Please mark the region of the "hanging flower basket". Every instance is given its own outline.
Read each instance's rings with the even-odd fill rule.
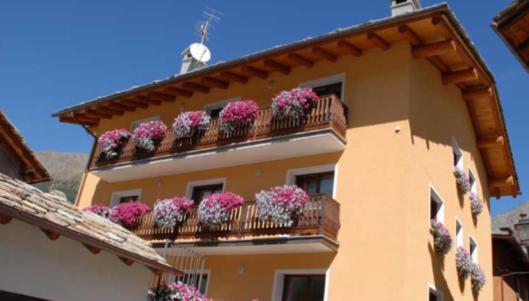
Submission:
[[[105,218],[108,218],[109,216],[110,209],[108,206],[97,204],[96,204],[83,208],[83,211],[91,212],[96,214]]]
[[[172,198],[159,200],[156,203],[153,211],[155,223],[158,227],[164,228],[166,227],[173,228],[178,224],[184,222],[192,208],[194,207],[194,201],[188,198],[184,197],[176,197]]]
[[[229,213],[238,208],[242,206],[244,201],[242,197],[238,195],[231,192],[226,192],[222,193],[216,193],[212,194],[204,199],[200,204],[198,208],[198,217],[200,222],[204,225],[210,227],[215,227],[227,222],[228,222]]]
[[[471,280],[472,288],[475,293],[478,293],[485,284],[486,281],[485,276],[482,269],[481,269],[480,265],[475,263],[473,266],[471,273]]]
[[[259,112],[259,108],[256,102],[252,100],[242,100],[228,103],[222,110],[219,114],[219,126],[221,131],[229,135],[235,134],[234,133],[239,130],[242,130],[253,124]]]
[[[456,253],[456,266],[458,274],[459,277],[464,280],[468,278],[468,277],[471,273],[473,268],[473,265],[471,257],[468,251],[462,247],[458,247]]]
[[[450,251],[452,244],[452,239],[448,230],[444,225],[444,224],[435,220],[431,220],[431,231],[433,235],[434,239],[434,250],[437,254],[442,255],[446,255]]]
[[[133,131],[133,135],[136,147],[143,151],[149,152],[153,152],[156,148],[157,145],[163,138],[167,129],[166,125],[160,121],[150,121],[141,124]]]
[[[119,156],[122,147],[127,142],[131,135],[130,131],[126,129],[118,129],[112,130],[106,132],[100,136],[98,140],[98,144],[102,150],[101,155],[106,159],[114,159]]]
[[[463,169],[456,167],[454,170],[454,176],[455,176],[459,191],[464,194],[465,193],[467,193],[470,189],[470,183]]]
[[[284,224],[290,227],[301,213],[303,206],[309,199],[309,195],[305,191],[298,187],[285,185],[286,186],[278,186],[266,191],[262,191],[256,194],[256,200],[259,218],[264,221],[268,221],[279,224]]]
[[[133,202],[122,203],[115,206],[110,210],[109,215],[110,220],[116,223],[120,224],[124,227],[128,229],[132,229],[136,228],[139,224],[141,218],[150,210],[149,206],[137,201]]]
[[[287,118],[302,119],[314,108],[318,99],[318,95],[310,88],[296,88],[289,91],[283,91],[272,99],[272,106],[273,116],[277,118]]]
[[[173,128],[175,133],[176,139],[188,138],[192,137],[197,133],[206,131],[208,129],[210,121],[210,116],[204,111],[193,111],[189,112],[184,112],[179,115],[175,120],[173,124]]]
[[[471,203],[471,210],[472,214],[476,216],[482,213],[483,209],[483,203],[482,201],[476,193],[470,193],[470,196],[469,196]]]
[[[180,282],[175,282],[168,285],[164,283],[159,286],[156,290],[152,289],[148,290],[148,296],[150,301],[213,301],[205,295],[199,292],[200,291],[193,286]]]

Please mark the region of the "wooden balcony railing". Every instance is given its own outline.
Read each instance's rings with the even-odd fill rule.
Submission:
[[[219,120],[216,118],[211,120],[209,129],[203,133],[192,138],[176,139],[172,126],[168,129],[163,140],[159,144],[154,152],[149,154],[137,153],[134,142],[131,138],[122,149],[122,152],[118,158],[111,160],[106,159],[100,156],[101,150],[98,146],[94,152],[94,156],[91,161],[91,168],[119,163],[132,161],[138,159],[152,158],[195,150],[210,148],[237,143],[256,140],[290,134],[328,128],[334,130],[338,135],[344,139],[347,125],[346,120],[346,106],[334,95],[320,97],[316,107],[302,120],[292,118],[280,119],[274,119],[271,108],[261,109],[254,123],[251,125],[241,129],[230,135],[228,135],[219,130]]]
[[[255,202],[245,202],[243,206],[232,212],[227,223],[215,229],[202,226],[199,221],[196,209],[192,211],[185,222],[173,228],[160,228],[155,225],[152,212],[144,216],[141,221],[139,227],[132,231],[140,237],[147,240],[162,240],[167,239],[179,241],[179,239],[206,240],[214,240],[220,238],[250,238],[259,236],[288,235],[294,236],[307,235],[323,235],[331,239],[336,240],[340,226],[339,215],[340,204],[330,197],[322,194],[323,195],[312,195],[309,202],[305,203],[302,213],[296,222],[291,226],[283,225],[260,220],[257,213],[257,207]]]

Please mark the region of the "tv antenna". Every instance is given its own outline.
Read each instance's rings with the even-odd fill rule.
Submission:
[[[219,11],[209,7],[206,7],[206,9],[202,14],[202,19],[199,24],[198,32],[200,37],[200,44],[204,44],[208,39],[210,34],[210,29],[214,28],[214,24],[220,22],[221,20],[220,16],[224,15],[223,14],[223,13]]]

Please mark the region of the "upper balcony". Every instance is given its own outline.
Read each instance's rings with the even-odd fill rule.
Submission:
[[[134,142],[131,138],[123,148],[120,156],[113,160],[107,160],[100,156],[101,150],[98,146],[93,153],[90,167],[90,171],[108,182],[117,182],[159,176],[268,161],[340,151],[345,149],[347,124],[346,120],[347,110],[344,104],[335,95],[321,96],[315,108],[308,114],[304,120],[294,119],[275,119],[270,108],[261,109],[253,125],[228,136],[219,130],[219,120],[215,118],[211,120],[209,129],[197,137],[176,140],[172,127],[167,131],[164,138],[153,153],[148,155],[137,153]]]
[[[193,249],[204,255],[239,254],[292,253],[317,252],[331,252],[336,250],[338,246],[337,239],[340,223],[340,206],[338,202],[324,194],[310,196],[310,201],[304,205],[302,213],[294,224],[290,226],[260,220],[257,211],[257,206],[255,202],[245,202],[243,206],[230,213],[228,222],[217,228],[213,229],[201,225],[196,208],[191,212],[185,222],[173,228],[160,228],[156,226],[152,212],[144,216],[141,220],[138,227],[133,232],[140,237],[151,242],[156,246],[163,247],[166,240],[188,248]]]

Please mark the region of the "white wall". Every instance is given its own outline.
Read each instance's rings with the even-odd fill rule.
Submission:
[[[108,300],[145,301],[151,273],[145,266],[135,263],[131,266],[127,266],[115,256],[103,251],[96,255],[92,254],[80,243],[62,236],[57,241],[51,241],[36,227],[21,222],[16,219],[6,225],[0,225],[0,290],[16,293],[57,301]]]

